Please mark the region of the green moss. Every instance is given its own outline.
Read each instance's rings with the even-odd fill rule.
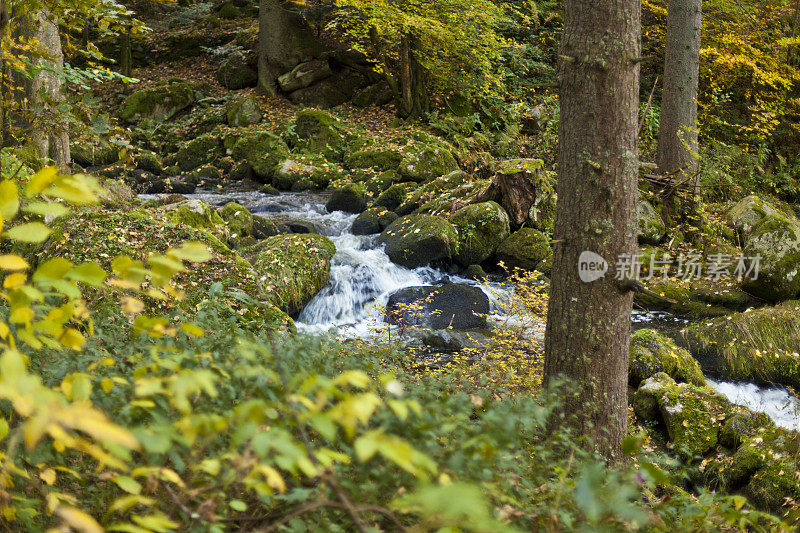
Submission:
[[[217,211],[207,204],[199,200],[192,200],[165,206],[165,215],[168,220],[176,224],[184,224],[194,228],[213,229],[220,225],[224,225],[224,221]]]
[[[257,101],[252,95],[247,97],[231,102],[226,106],[226,111],[227,123],[233,127],[246,127],[260,123],[263,117]]]
[[[245,256],[251,259],[253,266],[260,276],[262,287],[265,293],[276,306],[292,316],[296,316],[309,301],[327,284],[330,274],[330,261],[336,251],[333,243],[326,237],[316,234],[285,234],[271,237],[244,250]]]
[[[704,454],[717,445],[720,427],[732,409],[731,404],[720,394],[707,387],[683,386],[677,385],[667,388],[659,400],[659,405],[670,440],[678,451],[685,456],[692,457]]]
[[[384,250],[393,262],[411,268],[427,265],[434,261],[445,260],[451,260],[458,252],[458,234],[454,226],[445,219],[441,217],[426,215],[410,215],[397,219],[382,232],[379,238],[379,242],[386,245]]]
[[[142,119],[149,119],[157,122],[168,120],[184,109],[190,106],[195,100],[194,90],[191,84],[185,81],[171,82],[135,92],[124,100],[118,114],[122,120],[130,122]]]
[[[456,170],[445,175],[432,180],[425,184],[414,189],[406,198],[396,211],[401,216],[409,214],[419,209],[424,204],[435,199],[444,200],[446,195],[453,194],[461,186],[465,183],[467,176],[463,171]]]
[[[726,221],[737,231],[743,235],[749,234],[753,227],[765,217],[779,212],[776,208],[756,195],[750,195],[740,201],[728,210],[725,216]]]
[[[748,257],[760,256],[760,269],[756,279],[749,275],[744,277],[741,288],[756,296],[773,302],[796,297],[800,291],[800,223],[779,214],[773,214],[765,217],[754,226],[744,248],[744,255]]]
[[[519,268],[529,270],[534,270],[543,261],[552,254],[549,237],[541,231],[531,228],[522,228],[512,234],[500,244],[497,250],[497,259],[505,264],[509,268]]]
[[[493,255],[499,246],[510,234],[510,222],[507,214],[500,205],[494,202],[484,202],[467,206],[455,212],[449,219],[459,232],[459,251],[455,259],[464,266],[481,263]]]
[[[347,145],[348,136],[340,122],[329,113],[319,110],[306,109],[299,111],[294,122],[289,128],[286,136],[289,143],[293,148],[312,154],[319,154],[332,161],[341,161]]]
[[[343,173],[339,166],[326,160],[322,156],[311,154],[293,154],[291,158],[280,162],[275,169],[272,184],[281,190],[291,190],[295,191],[310,190],[321,190],[327,187],[331,182],[342,178]]]
[[[676,346],[672,340],[650,329],[644,329],[636,331],[631,339],[629,366],[629,381],[632,386],[637,387],[644,380],[660,372],[666,373],[676,381],[690,383],[696,385],[704,385],[705,381],[702,371],[698,363],[687,351]]]
[[[666,231],[666,227],[658,212],[653,207],[650,203],[642,199],[637,204],[638,225],[639,229],[638,239],[640,243],[653,244],[657,244],[662,238]]]
[[[231,3],[225,3],[219,8],[218,13],[220,18],[226,20],[232,20],[238,18],[240,15],[240,11],[238,7]]]
[[[372,168],[383,171],[397,170],[403,157],[399,152],[391,150],[363,150],[354,152],[348,155],[345,162],[349,168],[356,169]]]
[[[247,132],[242,134],[232,147],[232,155],[235,160],[245,160],[250,165],[257,177],[264,179],[272,178],[278,163],[289,158],[289,149],[280,137],[268,132]]]
[[[800,301],[790,301],[774,307],[767,307],[725,317],[707,320],[687,328],[685,335],[692,351],[710,359],[721,376],[731,380],[754,381],[761,383],[779,383],[792,386],[800,386],[800,356],[797,349],[800,344]]]
[[[417,185],[414,183],[398,183],[390,186],[379,195],[375,200],[374,205],[384,207],[391,211],[395,211],[406,199],[407,195],[416,189]]]
[[[222,151],[222,146],[221,141],[215,134],[206,134],[195,138],[188,142],[180,148],[176,155],[177,165],[185,172],[190,171],[204,164],[212,161],[221,155]]]
[[[440,146],[425,146],[419,149],[407,150],[402,160],[399,165],[398,171],[403,179],[421,183],[429,181],[450,173],[459,169],[458,163],[450,151]]]
[[[349,183],[339,188],[335,189],[326,203],[326,208],[329,212],[338,211],[342,211],[352,213],[362,213],[367,207],[368,197],[368,193],[366,189],[362,184],[356,183]]]
[[[725,422],[720,431],[719,441],[723,445],[732,449],[736,449],[748,438],[754,436],[760,429],[768,429],[774,427],[774,423],[767,413],[760,412],[756,412],[745,409],[741,409]]]
[[[745,309],[751,305],[755,304],[755,300],[728,280],[722,280],[715,282],[706,278],[689,280],[663,279],[656,279],[645,282],[649,290],[663,297],[659,298],[643,293],[637,292],[634,297],[637,304],[647,309],[668,310],[676,314],[695,318],[716,317],[728,315],[733,311]],[[652,249],[657,259],[663,257],[663,252],[658,249]],[[673,304],[665,299],[674,300]]]
[[[228,228],[229,237],[231,244],[235,244],[239,239],[252,235],[253,223],[253,215],[245,208],[241,205],[235,202],[228,202],[217,210],[218,213]]]

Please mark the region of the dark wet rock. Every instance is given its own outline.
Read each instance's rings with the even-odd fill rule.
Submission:
[[[452,328],[457,330],[474,329],[482,329],[487,327],[486,317],[489,312],[489,299],[479,287],[450,283],[441,286],[421,287],[410,287],[399,290],[390,296],[387,305],[386,313],[390,323],[408,326],[420,326],[437,330]]]

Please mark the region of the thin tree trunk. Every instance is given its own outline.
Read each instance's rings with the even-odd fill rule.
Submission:
[[[557,211],[554,232],[554,256],[545,342],[544,382],[551,386],[563,379],[576,388],[566,401],[563,423],[588,438],[591,445],[610,459],[616,458],[627,427],[627,375],[632,294],[614,279],[611,272],[594,281],[584,283],[579,275],[579,258],[584,251],[595,252],[613,265],[619,257],[636,252],[636,218],[638,156],[637,145],[637,118],[639,97],[640,5],[639,0],[609,0],[592,2],[564,0],[564,27],[560,56],[560,115],[558,160]]]
[[[260,92],[273,96],[278,93],[277,78],[290,70],[300,63],[315,58],[325,49],[315,37],[313,30],[290,3],[284,0],[260,0],[259,17],[259,29],[258,88]]]
[[[131,37],[131,27],[128,25],[120,36],[120,58],[119,62],[120,66],[120,73],[125,76],[130,77],[132,76],[132,60]]]
[[[660,126],[657,150],[657,163],[662,174],[671,174],[677,180],[696,173],[698,166],[697,102],[699,73],[699,55],[701,36],[702,0],[669,0]],[[695,194],[699,194],[699,183],[695,179]]]
[[[29,39],[35,38],[48,56],[36,60],[34,64],[43,69],[36,72],[32,78],[21,76],[17,83],[22,86],[22,94],[31,107],[28,111],[39,114],[39,119],[30,124],[29,139],[33,142],[40,157],[59,167],[66,168],[70,162],[69,131],[61,111],[55,109],[56,105],[64,100],[63,81],[58,75],[48,71],[47,67],[56,71],[63,70],[64,61],[58,26],[52,14],[46,8],[32,15],[25,15],[19,18],[17,26],[19,34]]]
[[[9,104],[9,93],[7,70],[4,55],[0,53],[0,148],[4,147],[9,140],[8,114]],[[0,44],[4,41],[9,23],[9,15],[6,0],[0,0]]]

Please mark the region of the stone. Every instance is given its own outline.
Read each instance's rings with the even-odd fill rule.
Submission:
[[[751,275],[744,275],[742,282],[742,289],[760,298],[773,302],[784,300],[796,297],[800,291],[800,223],[777,213],[765,217],[753,227],[747,240],[743,252],[745,257],[760,257],[760,268],[756,279]]]
[[[650,203],[643,199],[640,199],[637,205],[638,225],[639,228],[638,239],[639,244],[648,244],[655,245],[659,243],[666,233],[666,227],[658,212],[653,207]]]
[[[485,329],[487,325],[486,318],[489,312],[489,299],[481,289],[475,286],[451,283],[438,286],[416,287],[403,288],[389,296],[386,312],[389,323],[407,326],[416,326],[438,330],[449,328],[457,330],[476,329]]]
[[[455,212],[448,220],[458,229],[459,239],[459,251],[455,258],[463,266],[481,263],[493,256],[500,244],[510,236],[510,222],[507,214],[500,205],[494,202],[485,202],[466,206]]]
[[[341,123],[329,113],[319,110],[299,110],[288,138],[288,142],[296,150],[300,150],[312,154],[319,154],[332,161],[341,161],[347,144],[347,135]]]
[[[176,154],[176,162],[182,171],[187,172],[192,170],[206,163],[212,162],[222,154],[222,144],[219,138],[212,134],[207,134],[192,139],[181,147]]]
[[[352,98],[352,104],[357,107],[365,108],[373,106],[383,106],[392,102],[393,98],[391,90],[386,82],[378,82],[357,91]]]
[[[288,93],[300,89],[307,87],[315,83],[331,76],[333,73],[330,68],[328,61],[316,59],[299,64],[289,72],[278,77],[278,84],[283,91]]]
[[[665,373],[678,382],[685,382],[700,386],[705,385],[705,379],[699,364],[687,351],[679,347],[670,339],[651,329],[642,329],[635,332],[631,338],[629,364],[629,382],[631,386],[638,387],[641,382],[659,373]]]
[[[383,207],[371,207],[360,214],[354,221],[351,228],[351,232],[355,235],[367,235],[380,233],[382,231],[398,218],[396,214]]]
[[[145,119],[159,122],[171,119],[177,114],[191,106],[195,101],[195,91],[190,83],[182,80],[157,85],[153,87],[136,91],[124,100],[118,113],[119,117],[124,121],[130,123]]]
[[[392,184],[376,198],[374,205],[384,207],[391,211],[395,211],[406,199],[407,195],[417,188],[417,184],[412,182]]]
[[[399,166],[403,158],[400,152],[392,150],[361,150],[350,153],[345,159],[345,164],[352,169],[361,169],[370,168],[382,171],[396,170]]]
[[[410,215],[396,219],[379,235],[378,242],[385,245],[385,251],[393,262],[409,268],[414,268],[427,265],[435,261],[450,261],[458,252],[458,233],[454,226],[442,217],[427,215]]]
[[[756,195],[749,195],[738,202],[726,212],[725,217],[726,221],[740,234],[747,237],[755,225],[767,216],[781,213],[776,208]]]
[[[406,181],[413,181],[419,183],[427,182],[439,177],[460,169],[458,164],[451,152],[443,147],[435,146],[424,146],[417,149],[407,150],[398,168],[401,177]]]
[[[507,268],[518,268],[526,270],[534,270],[553,253],[550,247],[550,238],[541,231],[531,228],[523,228],[513,233],[498,246],[496,253],[497,261],[502,261]]]
[[[258,75],[256,71],[250,67],[244,57],[235,53],[222,62],[216,73],[216,78],[219,83],[230,90],[238,90],[256,86],[258,79]]]
[[[289,148],[281,138],[274,134],[267,132],[248,132],[239,137],[230,152],[235,162],[246,161],[252,169],[256,178],[264,182],[271,180],[279,163],[289,158]]]
[[[326,208],[329,212],[342,211],[352,213],[360,213],[367,209],[367,192],[363,185],[350,183],[341,188],[334,190],[330,197],[326,203]]]
[[[263,117],[257,101],[252,95],[229,103],[226,107],[226,111],[227,123],[233,127],[246,127],[260,123]]]

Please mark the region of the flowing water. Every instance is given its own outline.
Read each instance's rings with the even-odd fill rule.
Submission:
[[[299,331],[311,334],[333,334],[340,337],[370,338],[388,327],[383,321],[383,309],[390,295],[401,288],[424,285],[432,285],[445,280],[475,285],[474,281],[451,275],[430,267],[410,269],[392,263],[376,241],[376,236],[358,236],[351,233],[350,228],[357,215],[340,212],[329,213],[325,208],[325,195],[305,193],[287,193],[271,196],[253,191],[228,191],[224,193],[202,192],[186,196],[202,200],[217,207],[231,201],[239,203],[255,214],[283,223],[301,222],[312,223],[318,232],[330,238],[337,248],[332,260],[330,282],[304,309],[295,322]],[[718,381],[709,379],[708,384],[725,395],[732,403],[767,413],[778,425],[800,431],[800,406],[795,398],[782,388],[762,388],[754,384]],[[632,318],[633,328],[652,327],[674,336],[675,332],[686,325],[687,321],[676,318],[668,313],[635,311]],[[513,322],[515,317],[501,316],[502,303],[512,297],[510,289],[497,282],[481,287],[490,298],[493,321]],[[535,331],[536,337],[543,337],[544,324]]]

